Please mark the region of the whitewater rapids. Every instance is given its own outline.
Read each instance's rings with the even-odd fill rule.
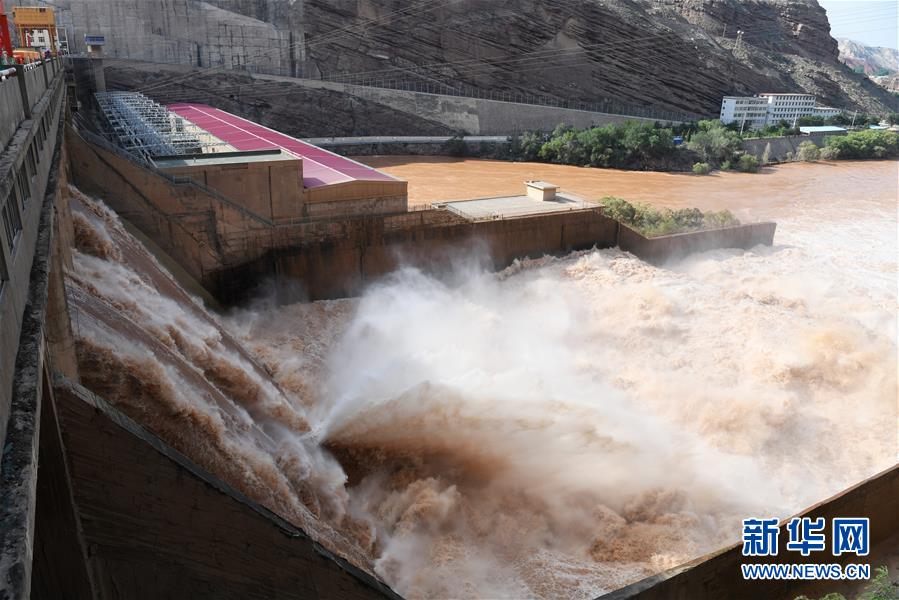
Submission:
[[[275,306],[264,300],[222,318],[210,314],[185,292],[101,204],[72,191],[78,248],[68,282],[83,382],[233,485],[301,526],[332,549],[379,576],[405,597],[592,597],[738,540],[740,519],[750,516],[784,517],[897,461],[897,225],[894,187],[843,203],[800,203],[783,212],[774,247],[710,252],[658,269],[615,249],[519,262],[500,273],[487,273],[461,258],[455,272],[438,277],[403,269],[355,299]]]

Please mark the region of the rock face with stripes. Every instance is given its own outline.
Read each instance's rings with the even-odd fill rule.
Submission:
[[[891,111],[896,99],[840,63],[824,9],[814,0],[646,0],[603,2],[596,0],[393,0],[148,0],[60,0],[61,11],[76,51],[85,33],[106,34],[108,56],[243,69],[272,74],[441,87],[448,91],[485,90],[583,102],[607,101],[625,105],[716,115],[723,95],[778,91],[814,92],[825,105],[876,112]]]

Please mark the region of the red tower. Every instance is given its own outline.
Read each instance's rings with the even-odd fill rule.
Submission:
[[[13,56],[13,52],[8,25],[8,19],[3,4],[3,0],[0,0],[0,50],[6,50],[7,56],[11,58]]]

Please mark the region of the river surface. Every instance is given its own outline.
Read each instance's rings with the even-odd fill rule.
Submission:
[[[527,178],[544,178],[591,199],[610,194],[667,205],[733,210],[739,217],[777,220],[775,246],[705,252],[658,269],[614,248],[519,262],[499,273],[486,272],[462,254],[453,273],[438,278],[412,269],[401,270],[354,299],[277,305],[265,298],[223,316],[212,314],[191,298],[104,206],[72,190],[79,250],[67,278],[84,382],[236,488],[307,529],[327,547],[377,575],[408,598],[590,598],[737,541],[742,517],[789,515],[897,462],[897,163],[882,162],[788,165],[754,175],[691,176],[493,162],[393,158],[370,161],[410,181],[411,194],[420,201],[516,193]]]
[[[677,208],[694,206],[703,210],[729,209],[742,214],[767,218],[782,216],[783,211],[809,195],[820,201],[841,201],[861,190],[882,189],[885,194],[896,191],[897,163],[890,161],[847,161],[785,164],[762,169],[760,173],[715,172],[705,176],[681,173],[647,172],[591,168],[549,164],[441,157],[399,156],[359,157],[362,162],[409,182],[409,201],[412,206],[442,201],[523,194],[525,180],[541,179],[557,184],[564,190],[591,200],[617,195],[631,201]]]

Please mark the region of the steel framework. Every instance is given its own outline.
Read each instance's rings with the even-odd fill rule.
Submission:
[[[95,96],[107,122],[110,136],[123,149],[144,159],[151,159],[155,156],[194,154],[232,150],[229,145],[207,133],[144,95],[136,92],[97,92]]]

